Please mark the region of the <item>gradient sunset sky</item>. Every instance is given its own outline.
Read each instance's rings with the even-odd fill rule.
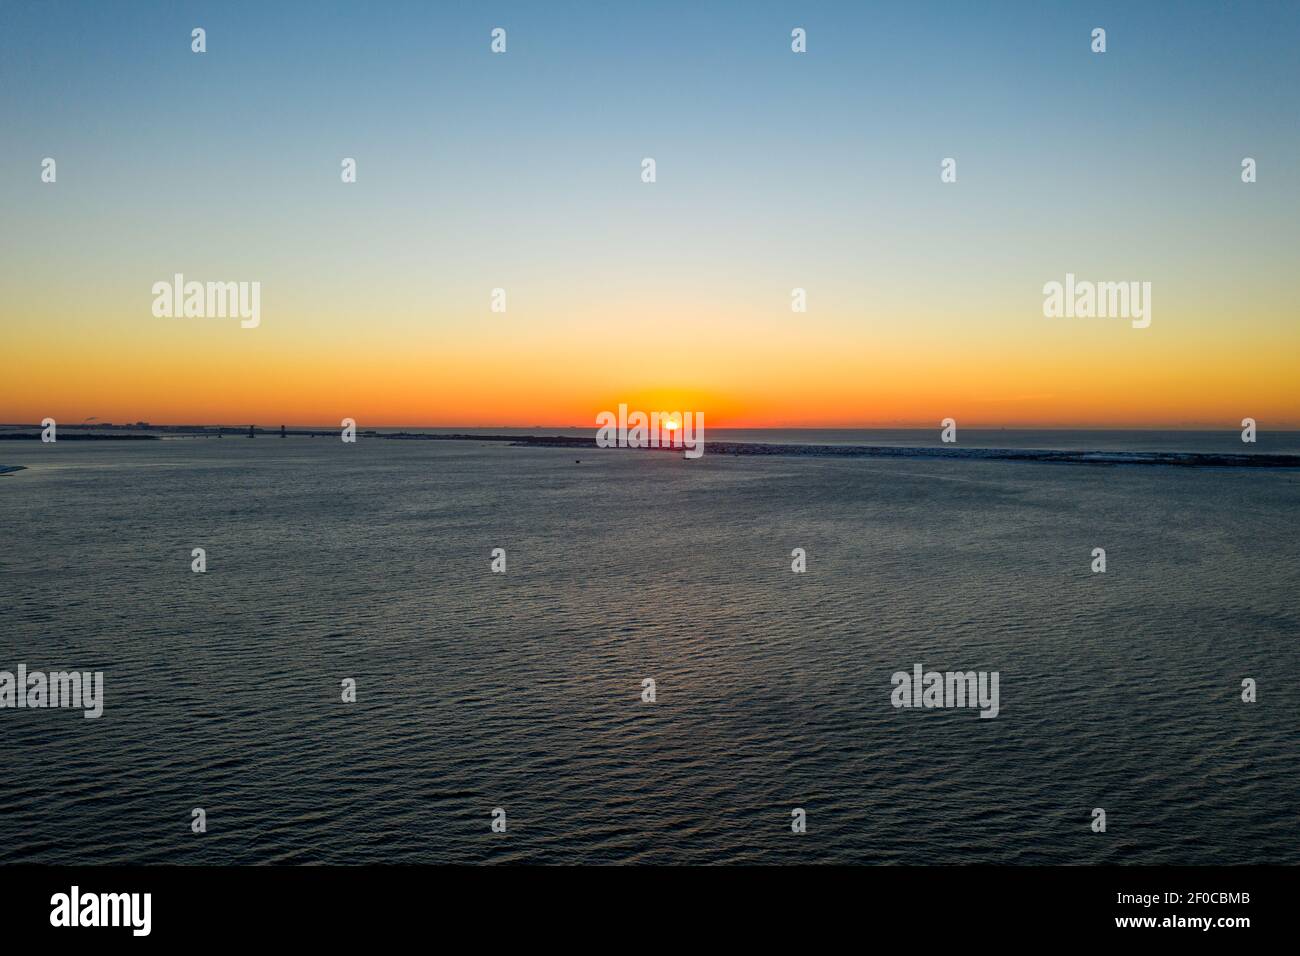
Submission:
[[[396,425],[589,425],[603,408],[704,410],[711,427],[939,425],[1143,426],[1300,427],[1300,316],[1295,293],[1300,217],[1300,4],[1292,3],[475,3],[80,3],[3,1],[0,28],[0,422],[115,421]],[[1119,319],[1045,319],[1042,286],[1070,272],[1083,279],[1152,282],[1153,323],[1142,331]],[[238,320],[154,318],[151,286],[180,272],[188,279],[261,282],[261,327],[241,330]],[[508,53],[489,53],[489,31],[508,30]],[[939,162],[957,158],[958,183],[939,183]],[[340,183],[341,158],[357,158],[358,183]],[[808,54],[790,52],[790,29],[807,29]],[[807,289],[808,314],[790,312],[791,288]],[[1090,53],[1090,30],[1105,27],[1109,52]],[[507,289],[508,312],[489,311],[491,288]],[[641,183],[641,158],[655,157],[659,182]],[[206,28],[208,53],[190,52],[192,27]],[[1259,182],[1242,184],[1240,162],[1255,157]],[[39,180],[45,156],[57,159],[58,183]]]

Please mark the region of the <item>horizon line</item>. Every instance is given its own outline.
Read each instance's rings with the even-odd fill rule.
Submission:
[[[1004,425],[979,422],[964,425],[958,422],[959,427],[970,430],[1009,431],[1240,431],[1241,424],[1194,422],[1174,424],[1027,424]],[[250,427],[262,429],[292,428],[318,430],[338,430],[339,424],[309,424],[284,422],[276,424],[183,421],[161,422],[140,419],[136,421],[111,422],[91,421],[59,422],[60,427],[75,428],[111,427],[116,428],[145,428],[246,429]],[[942,428],[941,422],[926,423],[856,424],[744,425],[709,425],[709,429],[733,431],[909,431]],[[398,431],[409,430],[436,431],[508,429],[534,431],[551,429],[580,430],[597,430],[599,425],[551,424],[518,425],[513,424],[470,425],[390,424],[370,425],[356,422],[358,431]],[[1256,426],[1259,431],[1300,431],[1300,423],[1285,423],[1267,428]],[[0,422],[0,428],[42,428],[42,423]]]

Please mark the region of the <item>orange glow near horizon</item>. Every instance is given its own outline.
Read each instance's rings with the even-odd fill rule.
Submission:
[[[1123,324],[1054,322],[1032,314],[999,327],[990,319],[884,321],[844,315],[790,324],[788,316],[686,313],[663,322],[644,309],[612,328],[595,316],[514,318],[494,325],[474,314],[436,322],[356,321],[343,315],[265,312],[259,329],[241,330],[235,320],[152,319],[145,299],[134,313],[100,319],[92,306],[29,305],[18,319],[2,317],[8,341],[0,373],[0,421],[12,423],[146,420],[156,424],[333,425],[348,416],[364,427],[594,427],[596,414],[623,404],[642,411],[703,412],[708,428],[808,428],[935,427],[947,416],[967,427],[1033,427],[1236,428],[1249,415],[1265,429],[1300,428],[1300,330],[1281,313],[1238,325],[1167,316],[1144,331]]]
[[[622,392],[606,380],[561,382],[526,363],[497,360],[491,380],[474,374],[474,366],[423,368],[408,358],[390,364],[326,361],[285,367],[265,358],[226,365],[152,367],[122,360],[106,367],[91,357],[64,355],[55,369],[34,362],[8,371],[0,393],[0,421],[34,423],[47,416],[74,423],[89,418],[120,423],[145,420],[158,424],[261,424],[328,425],[350,416],[366,427],[594,427],[595,415],[624,403],[635,411],[703,412],[709,428],[815,427],[932,427],[949,415],[968,427],[1237,427],[1243,416],[1255,417],[1263,428],[1300,428],[1295,396],[1257,369],[1251,374],[1232,370],[1187,374],[1118,364],[1081,382],[1052,367],[1003,377],[995,365],[986,370],[938,366],[923,374],[863,363],[824,361],[798,381],[785,369],[786,386],[778,390],[764,384],[783,375],[775,368],[746,382],[739,374],[713,388],[632,388]]]

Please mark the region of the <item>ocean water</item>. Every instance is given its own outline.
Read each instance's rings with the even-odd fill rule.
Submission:
[[[0,479],[0,668],[104,670],[105,715],[88,721],[76,710],[0,710],[0,863],[366,863],[1300,863],[1296,821],[1300,806],[1300,472],[1286,470],[708,456],[510,447],[502,443],[257,438],[127,442],[0,442],[0,463],[28,468]],[[919,663],[928,669],[999,671],[1001,714],[892,708],[890,675]],[[207,573],[190,572],[192,547],[207,549]],[[807,549],[808,573],[790,573],[794,547]],[[190,832],[192,808],[207,810],[208,833]],[[1239,700],[1244,677],[1258,680],[1258,703]],[[1107,573],[1090,572],[1092,548],[1107,549]],[[507,549],[507,573],[489,572],[494,547]],[[807,834],[790,832],[793,807],[807,810]],[[1107,833],[1090,832],[1092,808],[1107,810]],[[507,833],[490,832],[493,808],[507,810]],[[356,704],[339,700],[343,678],[358,683]],[[657,702],[641,702],[642,679],[656,680]]]

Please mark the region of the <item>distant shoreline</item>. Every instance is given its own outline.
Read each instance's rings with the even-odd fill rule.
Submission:
[[[1300,454],[1149,451],[1097,451],[1046,449],[1022,449],[950,446],[909,446],[718,441],[705,441],[705,450],[709,455],[873,459],[968,460],[1093,465],[1256,468],[1300,468]],[[601,450],[593,437],[370,431],[360,432],[358,438],[403,441],[464,441],[505,443],[513,447],[547,448],[594,451]],[[74,440],[162,440],[159,435],[62,433],[59,441]],[[256,430],[254,437],[305,437],[338,438],[337,432],[321,430],[284,430]],[[194,438],[214,438],[228,434],[235,442],[249,437],[248,433],[230,431],[219,434],[215,431],[187,435]],[[0,438],[38,440],[39,432],[0,432]],[[683,448],[660,447],[626,449],[634,451],[655,451],[682,454]],[[0,473],[23,467],[0,468]]]
[[[1128,452],[1068,451],[1041,449],[1005,449],[958,447],[916,447],[865,445],[814,445],[705,441],[705,451],[710,455],[839,458],[918,459],[947,459],[1105,465],[1157,465],[1191,467],[1237,467],[1300,468],[1300,455],[1258,454],[1234,454],[1191,452]],[[511,445],[531,447],[596,448],[595,439],[557,438],[514,438]],[[639,449],[640,450],[681,452],[679,448]],[[507,435],[493,440],[510,440]],[[408,439],[424,437],[407,435]]]

